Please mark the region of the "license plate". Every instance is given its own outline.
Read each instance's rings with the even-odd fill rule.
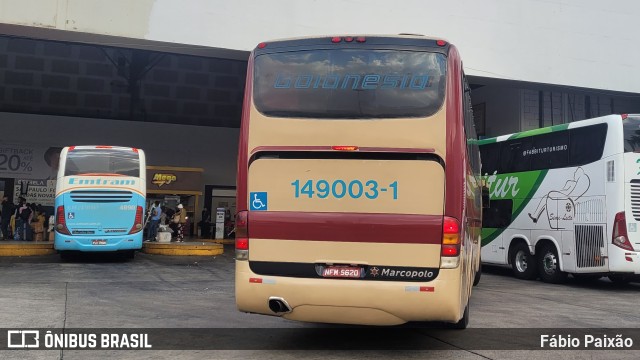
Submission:
[[[105,240],[92,240],[92,245],[106,245],[107,243],[107,241]]]
[[[362,273],[362,269],[357,267],[342,267],[328,266],[323,269],[322,276],[325,277],[349,278],[360,278]]]

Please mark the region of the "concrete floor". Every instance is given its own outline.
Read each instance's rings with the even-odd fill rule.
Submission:
[[[235,308],[233,250],[228,246],[224,254],[214,257],[174,257],[140,254],[131,262],[101,255],[62,263],[57,255],[15,258],[0,258],[0,324],[0,340],[6,344],[5,329],[40,328],[132,328],[156,328],[172,334],[170,338],[199,338],[201,350],[87,351],[72,350],[26,351],[0,351],[1,359],[83,359],[87,358],[166,359],[214,358],[225,359],[422,359],[509,359],[514,357],[547,359],[610,358],[640,358],[640,351],[581,351],[493,350],[518,347],[518,338],[525,342],[538,341],[540,335],[520,328],[548,328],[550,334],[566,334],[566,328],[636,328],[640,325],[639,283],[617,288],[606,280],[585,284],[572,281],[562,285],[551,285],[536,281],[523,281],[513,278],[507,269],[485,267],[481,284],[475,288],[472,300],[470,329],[455,333],[432,326],[417,328],[410,326],[387,328],[340,327],[336,330],[328,330],[319,325],[291,322],[279,318],[239,313]],[[640,347],[640,330],[611,330],[631,337]],[[155,349],[171,346],[155,343]],[[509,328],[513,330],[488,330]]]

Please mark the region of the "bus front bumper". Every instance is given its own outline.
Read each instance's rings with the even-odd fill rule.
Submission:
[[[116,236],[90,236],[66,235],[55,232],[54,248],[59,251],[73,251],[96,252],[105,252],[125,250],[136,250],[142,248],[142,231],[135,234]]]

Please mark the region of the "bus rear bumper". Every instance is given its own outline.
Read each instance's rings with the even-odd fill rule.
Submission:
[[[629,274],[632,273],[636,275],[640,275],[640,252],[635,251],[631,251],[614,247],[610,247],[608,260],[609,264],[609,272],[614,273],[625,273]]]
[[[460,269],[441,269],[437,279],[425,283],[394,281],[372,281],[337,279],[321,279],[299,278],[257,275],[250,270],[248,261],[236,261],[236,303],[238,311],[268,315],[281,316],[287,319],[308,322],[368,325],[397,325],[412,321],[440,321],[454,323],[460,320],[464,311],[463,297],[459,285],[461,277]],[[269,298],[278,298],[284,300],[291,308],[290,313],[276,314],[269,307]]]
[[[55,232],[54,248],[59,251],[72,251],[95,252],[106,252],[126,250],[136,250],[142,248],[142,232],[134,234],[122,236],[112,236],[99,238],[99,236],[72,236],[60,234]],[[94,243],[96,240],[100,245]]]

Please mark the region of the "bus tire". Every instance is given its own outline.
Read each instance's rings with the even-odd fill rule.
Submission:
[[[467,304],[464,311],[463,316],[458,322],[451,324],[451,328],[456,329],[462,330],[467,328],[468,327],[470,315],[469,314],[469,303],[467,303]]]
[[[67,262],[71,260],[72,258],[72,252],[70,251],[61,251],[59,252],[60,258],[61,260]]]
[[[481,278],[482,270],[482,264],[480,263],[474,277],[473,286],[477,286],[479,283]]]
[[[554,245],[548,244],[544,244],[537,255],[539,275],[542,281],[544,282],[557,284],[565,281],[568,274],[560,270],[558,253]]]
[[[629,283],[632,279],[633,278],[629,275],[619,274],[610,274],[607,276],[612,283],[619,286],[625,285]]]
[[[536,278],[536,261],[534,256],[530,253],[529,248],[526,243],[522,242],[517,242],[514,246],[511,252],[511,260],[510,258],[513,273],[516,278],[527,280],[532,280]]]

